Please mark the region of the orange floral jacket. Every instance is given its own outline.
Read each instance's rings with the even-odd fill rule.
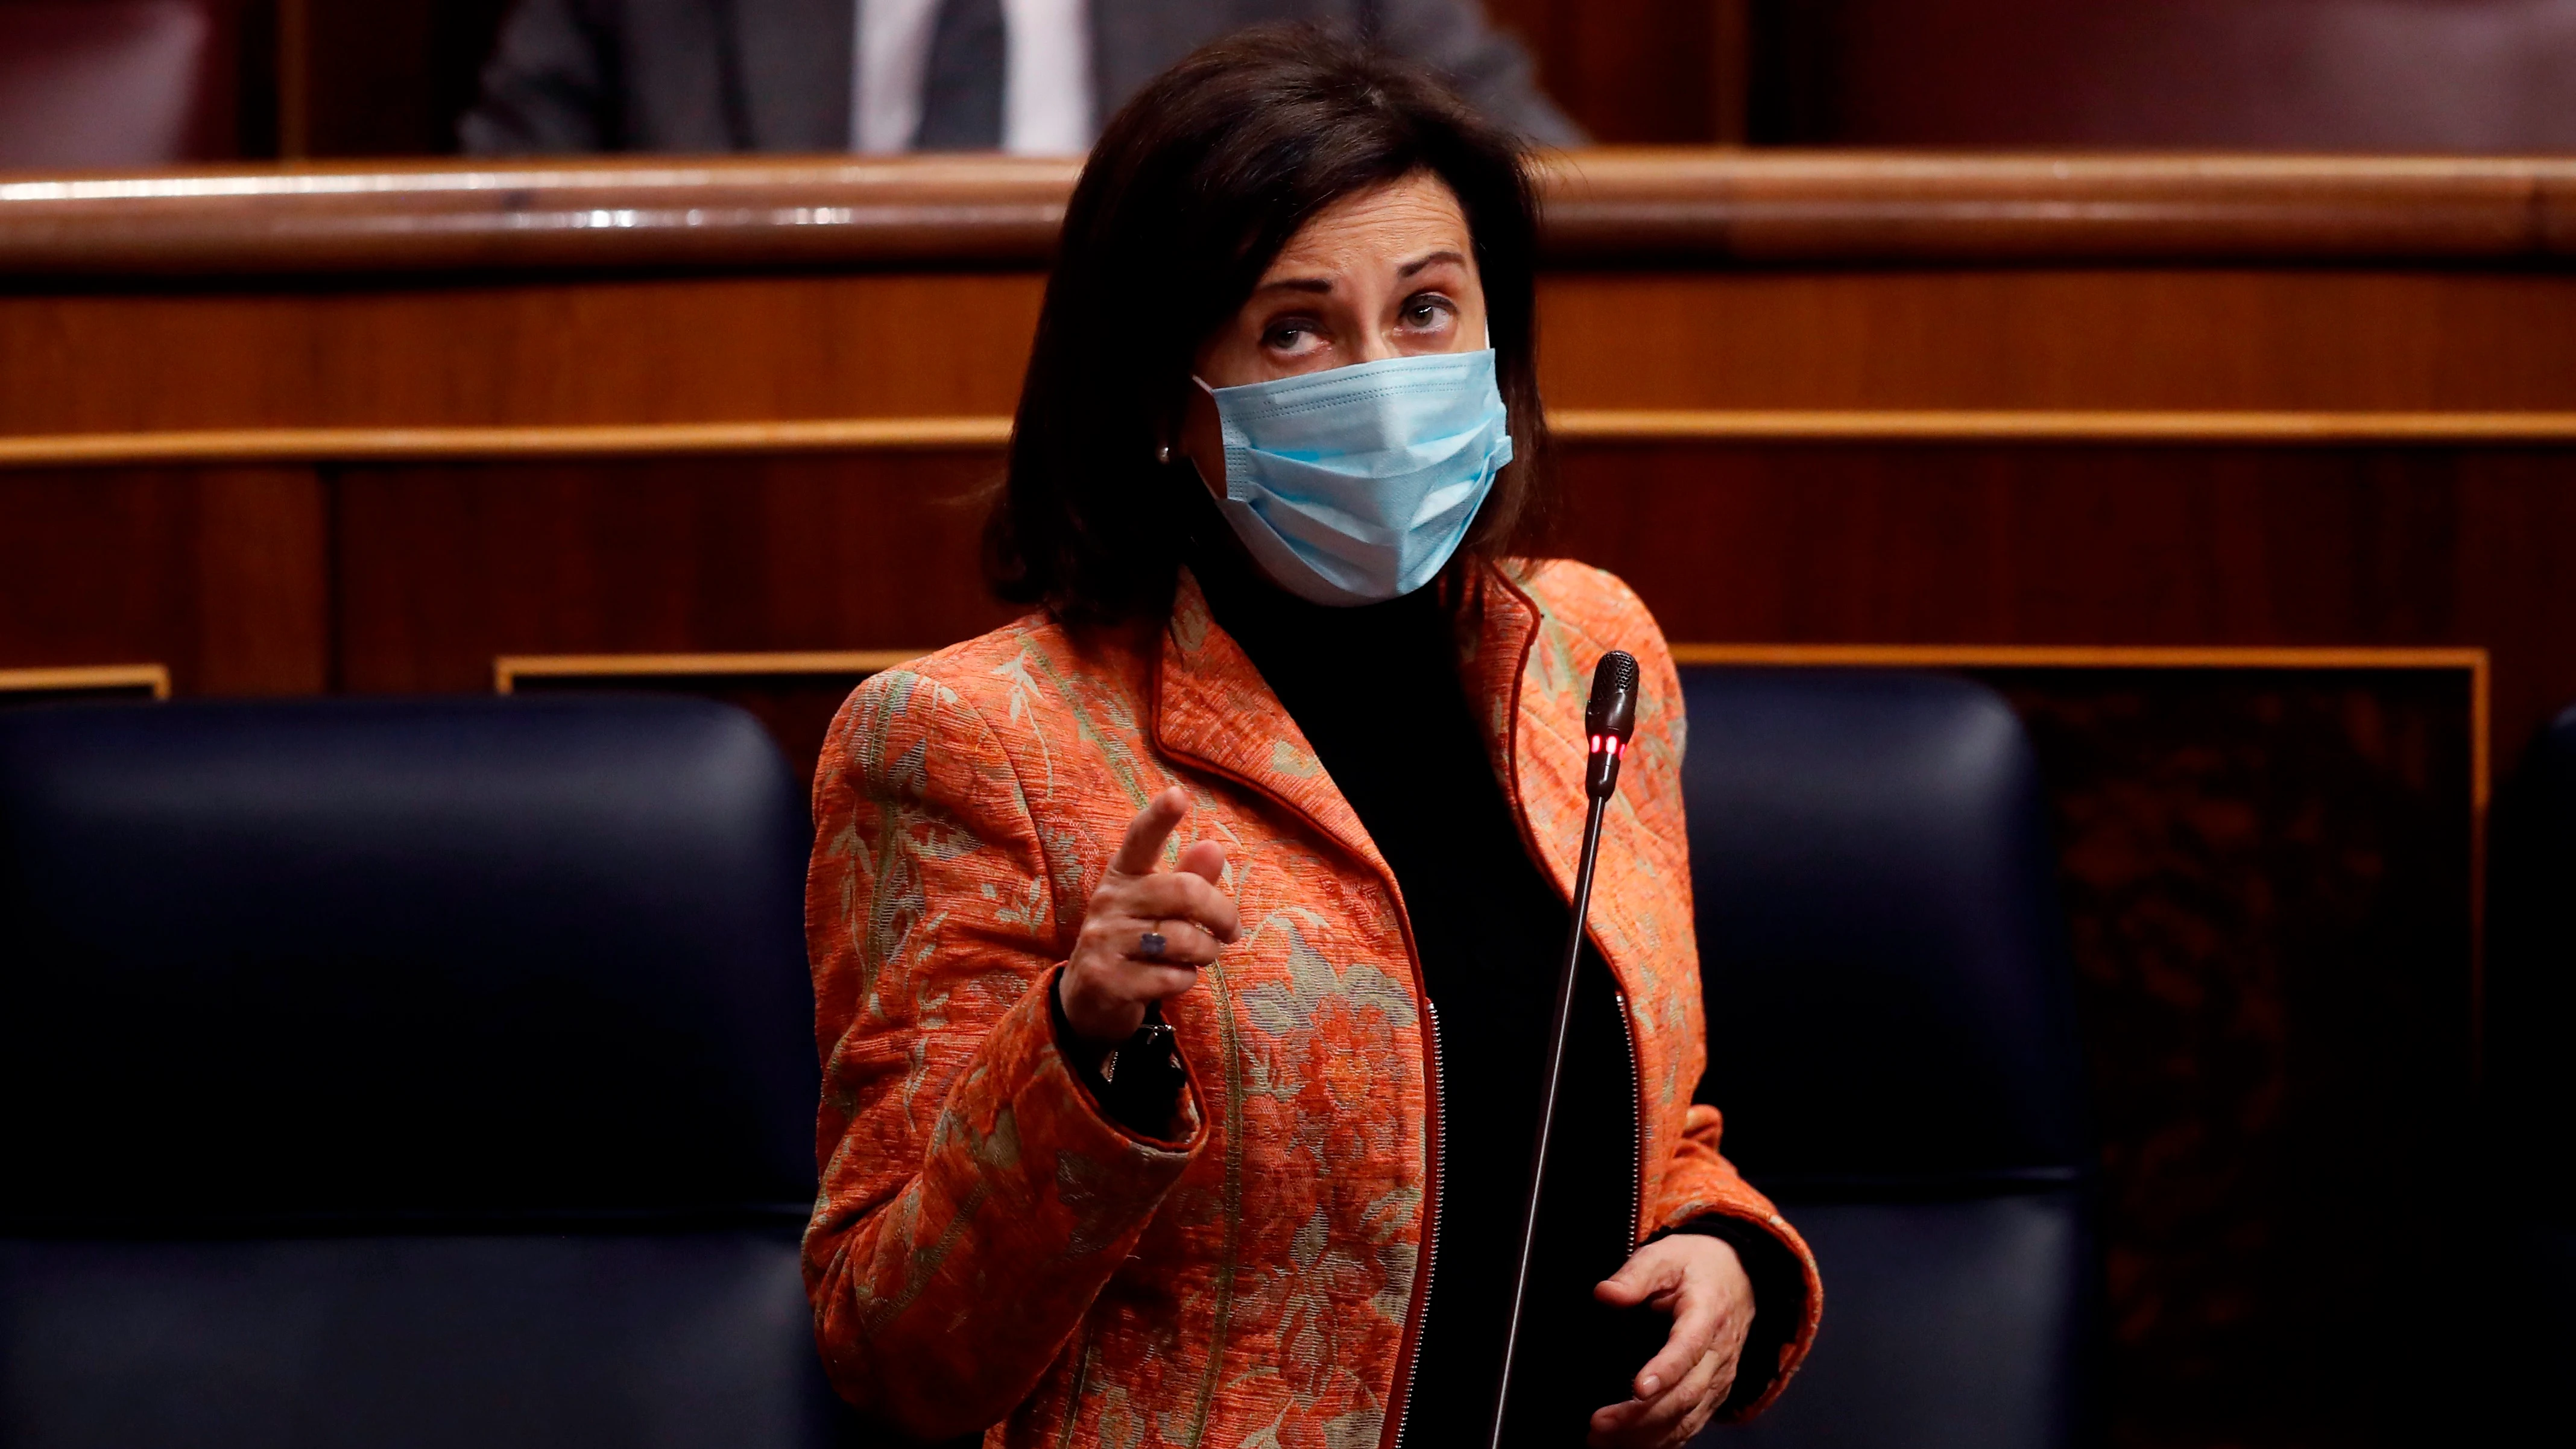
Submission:
[[[825,1080],[817,1132],[822,1181],[802,1256],[821,1351],[839,1391],[864,1410],[924,1437],[990,1428],[988,1445],[1193,1445],[1339,1449],[1396,1442],[1429,1280],[1424,1252],[1437,1213],[1499,1208],[1437,1201],[1437,1111],[1418,965],[1394,877],[1283,708],[1184,574],[1169,619],[1112,631],[1070,631],[1036,616],[868,679],[840,710],[820,762],[807,916]],[[1617,578],[1575,563],[1479,566],[1460,622],[1461,676],[1527,840],[1559,890],[1570,894],[1585,804],[1582,713],[1592,666],[1607,649],[1628,648],[1644,666],[1638,725],[1602,846],[1589,927],[1623,992],[1642,1090],[1638,1237],[1710,1213],[1759,1222],[1806,1265],[1805,1317],[1757,1411],[1775,1397],[1812,1340],[1822,1294],[1806,1245],[1719,1153],[1720,1114],[1691,1100],[1706,1057],[1679,772],[1684,734],[1678,679],[1652,617]],[[1121,832],[1150,796],[1178,782],[1196,801],[1168,848],[1211,836],[1224,844],[1244,935],[1167,1010],[1190,1075],[1170,1141],[1139,1137],[1103,1115],[1056,1049],[1046,993]]]

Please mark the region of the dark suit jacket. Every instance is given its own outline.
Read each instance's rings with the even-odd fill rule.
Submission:
[[[709,152],[742,150],[823,152],[849,149],[856,0],[520,0],[484,72],[482,96],[459,125],[466,151],[489,154],[618,151]],[[1486,24],[1476,0],[1090,0],[1096,101],[1103,119],[1148,80],[1202,44],[1236,28],[1268,21],[1317,20],[1373,29],[1387,49],[1436,68],[1486,114],[1542,143],[1571,144],[1581,135],[1536,89],[1525,54]]]

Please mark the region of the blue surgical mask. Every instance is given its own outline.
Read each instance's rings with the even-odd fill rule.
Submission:
[[[1460,545],[1499,471],[1514,455],[1491,348],[1479,351],[1394,358],[1242,386],[1208,389],[1217,406],[1225,452],[1223,514],[1259,565],[1280,586],[1315,603],[1347,606],[1383,601],[1413,592],[1434,578]]]

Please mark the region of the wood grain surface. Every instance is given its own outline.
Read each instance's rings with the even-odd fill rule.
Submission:
[[[752,457],[887,452],[1003,451],[1013,424],[1008,415],[768,422],[455,427],[180,429],[0,436],[0,468],[191,464],[582,460],[605,464],[620,460],[722,456]],[[2576,444],[2576,412],[2367,412],[2299,413],[2247,411],[1686,410],[1561,410],[1549,414],[1556,439],[1578,445],[1653,442],[1787,442],[2247,444],[2263,446]]]
[[[1778,643],[2488,647],[2494,656],[2494,740],[2506,757],[2576,693],[2576,594],[2559,581],[2576,576],[2576,449],[2048,446],[1698,446],[1663,444],[1568,449],[1565,483],[1578,499],[1566,547],[1627,577],[1672,638]]]
[[[1630,579],[1672,637],[1778,646],[2484,647],[2494,654],[2495,747],[2505,757],[2576,690],[2576,590],[2576,448],[1690,442],[1568,445],[1561,464],[1576,499],[1565,547]],[[0,477],[0,667],[163,659],[183,694],[333,686],[366,690],[487,689],[498,655],[923,648],[969,636],[1008,615],[983,595],[976,566],[977,492],[1000,472],[995,454],[973,451],[204,469],[24,469]]]
[[[976,562],[982,491],[999,473],[989,453],[640,462],[609,470],[563,464],[356,467],[336,474],[339,576],[336,670],[344,688],[362,693],[489,690],[499,656],[933,648],[991,628],[1017,612],[987,597]]]
[[[596,271],[900,265],[1038,267],[1047,261],[1076,168],[1069,160],[996,157],[869,160],[820,157],[365,163],[104,176],[0,178],[0,274],[20,278],[511,269]],[[1547,252],[1555,262],[1797,262],[2405,259],[2563,264],[2576,250],[2576,158],[2004,155],[1639,147],[1554,153],[1539,163]]]
[[[0,455],[17,439],[142,431],[673,426],[999,417],[1013,408],[1043,288],[1036,274],[937,272],[445,281],[407,285],[248,286],[0,293]],[[1550,406],[1568,413],[1627,413],[1631,432],[1651,413],[2576,413],[2576,273],[2467,269],[1995,268],[1553,271],[1540,281],[1541,371]],[[1735,419],[1690,426],[1853,435],[1870,427],[1980,429],[1980,420]],[[2089,426],[2135,432],[2168,424],[2104,419]]]
[[[2576,273],[2504,269],[2281,266],[2064,267],[1987,265],[1932,268],[1554,270],[1541,281],[1541,365],[1549,405],[1560,409],[1967,410],[2562,410],[2576,405]]]
[[[395,288],[210,288],[176,292],[129,286],[124,292],[0,294],[0,435],[187,428],[589,425],[1003,414],[1013,408],[1043,285],[1033,273],[636,278],[535,284],[453,280]]]
[[[167,666],[177,693],[242,695],[314,693],[331,688],[332,563],[325,484],[312,468],[232,468],[0,472],[0,666],[53,667],[145,660]]]

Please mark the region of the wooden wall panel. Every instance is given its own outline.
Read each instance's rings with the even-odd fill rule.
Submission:
[[[1641,593],[1670,637],[1724,641],[2214,645],[2472,645],[2494,651],[2494,740],[2508,753],[2576,692],[2576,593],[2559,582],[2576,576],[2576,453],[2568,450],[1953,446],[1668,446],[1569,448],[1563,462],[1572,509],[1566,551],[1620,571]]]
[[[0,294],[0,435],[212,428],[581,424],[1008,414],[1016,399],[1043,284],[1033,273],[602,279],[515,284],[100,294],[70,291]],[[1554,272],[1541,280],[1541,375],[1559,409],[2576,410],[2576,283],[2553,273],[1954,268],[1863,271]]]
[[[2576,692],[2576,471],[2569,449],[1737,445],[1570,445],[1561,460],[1574,508],[1565,547],[1631,579],[1673,637],[1748,642],[2468,645],[2495,651],[2494,740],[2503,758]],[[498,653],[933,646],[971,634],[1007,615],[980,592],[973,487],[998,473],[998,455],[982,451],[833,457],[374,467],[341,471],[329,487],[304,468],[0,472],[0,667],[161,659],[184,694],[324,689],[481,689]]]
[[[2447,271],[1913,267],[1893,270],[1557,271],[1542,280],[1541,363],[1548,399],[1557,408],[2006,408],[2318,410],[2561,409],[2576,406],[2576,286],[2563,274]]]
[[[178,692],[224,694],[312,693],[327,689],[330,610],[325,497],[310,468],[0,472],[0,633],[0,666],[78,665],[134,661],[167,663]]]
[[[248,695],[315,693],[329,687],[328,652],[333,628],[326,499],[320,480],[311,469],[210,469],[196,476],[197,666],[193,692]]]
[[[495,657],[510,654],[935,647],[991,628],[1016,612],[986,598],[977,567],[978,489],[999,472],[995,453],[803,459],[699,460],[594,468],[575,464],[354,469],[339,476],[338,553],[344,584],[339,677],[352,692],[489,690]]]
[[[2483,646],[2494,651],[2494,740],[2505,755],[2576,692],[2576,510],[2576,449],[1575,443],[1560,458],[1571,507],[1563,547],[1630,579],[1673,639],[1794,643]],[[781,458],[372,467],[339,472],[337,555],[343,590],[338,677],[352,690],[483,689],[503,653],[934,647],[981,631],[1009,614],[980,592],[975,486],[999,474],[994,451]]]
[[[303,425],[483,425],[1009,413],[1016,399],[1043,284],[1035,274],[941,274],[622,279],[573,283],[306,287],[105,294],[64,291],[0,294],[0,434]]]

